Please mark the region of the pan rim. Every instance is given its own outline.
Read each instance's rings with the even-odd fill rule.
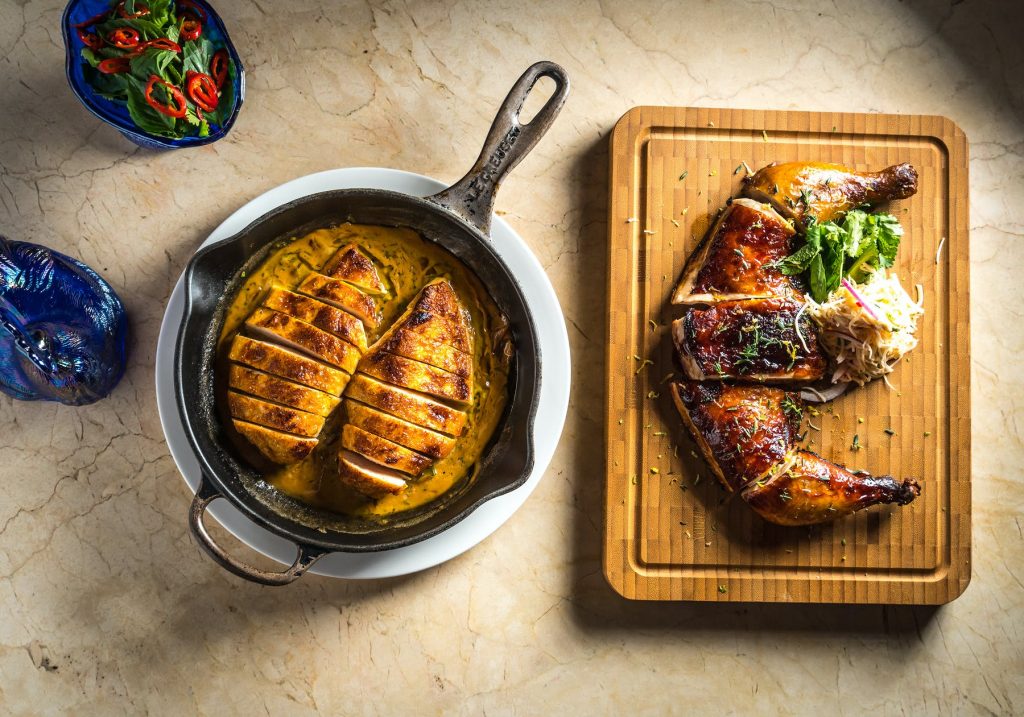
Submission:
[[[537,325],[534,329],[538,352],[544,356],[544,374],[534,409],[535,419],[530,431],[535,443],[534,464],[523,483],[504,492],[499,489],[486,497],[473,511],[463,511],[462,517],[478,525],[461,527],[448,521],[439,534],[403,548],[363,554],[373,561],[387,553],[399,553],[417,545],[425,545],[418,553],[436,553],[432,555],[418,555],[412,560],[379,561],[396,564],[367,566],[362,564],[357,572],[371,576],[397,575],[422,569],[451,558],[476,544],[493,532],[517,510],[536,486],[546,469],[563,428],[568,401],[570,372],[568,344],[563,315],[545,272],[522,238],[499,217],[494,217],[492,249],[515,281]],[[325,191],[344,189],[378,189],[419,198],[445,186],[436,180],[401,170],[361,167],[332,170],[302,177],[270,190],[238,210],[210,235],[203,247],[209,246],[239,233],[239,229],[284,204]],[[287,551],[269,547],[234,525],[226,525],[231,532],[258,551],[283,563],[294,550],[289,542]],[[334,565],[326,557],[314,572],[338,575],[351,573],[350,567]],[[219,501],[213,508],[214,517],[224,523],[236,522],[227,510],[215,510],[227,506],[227,501]],[[186,470],[195,461],[181,460],[175,454],[175,459],[191,489],[195,487]],[[161,406],[161,419],[168,434],[166,414],[170,407]],[[439,553],[435,544],[428,550],[424,543],[448,542]],[[452,532],[459,534],[451,540],[437,541]],[[482,528],[479,524],[482,520],[490,524]],[[349,558],[361,554],[345,553]],[[171,311],[163,319],[167,324]],[[166,332],[161,330],[162,344]]]

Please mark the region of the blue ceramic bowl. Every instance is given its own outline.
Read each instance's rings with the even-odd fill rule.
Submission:
[[[237,76],[234,85],[234,110],[223,126],[211,125],[208,137],[188,136],[181,139],[172,139],[151,135],[139,129],[131,119],[126,106],[96,95],[83,74],[83,60],[80,53],[84,45],[77,35],[73,26],[111,8],[115,4],[110,0],[71,0],[66,6],[62,19],[62,31],[66,52],[66,73],[69,84],[77,97],[92,114],[116,128],[129,140],[142,147],[157,149],[170,149],[199,146],[214,142],[227,134],[234,123],[244,99],[245,87],[244,69],[238,55],[218,14],[205,0],[192,0],[207,13],[207,20],[203,25],[203,32],[214,41],[223,42],[236,68]]]

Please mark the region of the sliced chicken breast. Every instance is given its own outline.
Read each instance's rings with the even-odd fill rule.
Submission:
[[[360,351],[353,345],[312,325],[278,312],[259,307],[245,322],[246,331],[255,337],[272,342],[279,343],[288,348],[305,354],[337,367],[350,374],[354,371],[360,356]]]
[[[331,367],[321,362],[278,345],[257,340],[238,334],[233,340],[229,353],[229,359],[259,370],[335,395],[340,395],[349,380],[349,375],[343,371]]]
[[[340,398],[321,391],[237,364],[231,364],[229,368],[229,388],[272,402],[325,417],[340,403]]]
[[[809,319],[802,315],[797,323],[801,303],[784,299],[760,299],[756,300],[723,302],[704,309],[690,308],[683,317],[673,322],[672,333],[679,360],[687,377],[696,380],[744,379],[751,381],[785,383],[817,381],[825,374],[826,360],[819,348],[816,334]]]
[[[433,459],[441,459],[448,455],[454,447],[455,439],[432,430],[421,427],[397,417],[350,399],[346,404],[346,421],[372,434],[383,437]]]
[[[349,244],[339,249],[325,265],[321,273],[329,277],[343,280],[358,287],[368,293],[378,295],[387,293],[374,263],[353,244]]]
[[[361,402],[416,425],[456,437],[462,435],[467,421],[467,415],[463,412],[448,406],[426,395],[387,383],[361,373],[356,373],[349,384],[344,396]]]
[[[468,313],[464,310],[456,292],[446,279],[436,279],[421,290],[406,312],[398,321],[404,329],[418,334],[434,342],[451,346],[467,354],[472,354],[471,322]]]
[[[367,341],[363,322],[353,315],[327,303],[280,288],[273,288],[264,300],[263,306],[307,323],[336,336],[355,346],[361,351],[366,351]]]
[[[379,498],[391,494],[397,494],[406,488],[407,482],[404,475],[398,472],[379,465],[351,451],[343,450],[339,455],[339,478],[343,484],[371,498]]]
[[[472,356],[457,349],[450,345],[436,342],[414,331],[400,328],[384,336],[376,345],[374,349],[422,362],[452,373],[466,380],[467,383],[472,384],[473,376],[473,360]]]
[[[342,448],[358,454],[378,464],[415,477],[432,464],[432,460],[426,457],[385,438],[370,433],[348,422],[342,429]]]
[[[269,402],[233,391],[228,391],[229,411],[233,418],[296,435],[308,437],[317,437],[324,424],[324,417]]]
[[[293,435],[234,418],[233,423],[235,430],[253,444],[256,449],[272,462],[284,465],[295,463],[307,458],[318,443],[318,439]]]
[[[316,273],[311,273],[301,282],[296,291],[329,304],[353,314],[371,329],[377,327],[381,319],[374,300],[359,289],[342,280],[329,277]]]
[[[776,297],[783,297],[799,293],[792,280],[777,269],[773,263],[789,255],[791,239],[795,232],[791,225],[769,206],[749,199],[736,199],[724,210],[711,230],[688,260],[681,279],[673,294],[672,304],[714,303],[729,300]]]
[[[361,372],[389,383],[431,395],[457,403],[466,404],[470,402],[472,397],[472,388],[464,378],[422,362],[371,349],[364,357],[359,366]]]

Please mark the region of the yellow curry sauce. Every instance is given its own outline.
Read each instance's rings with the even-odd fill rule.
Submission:
[[[218,355],[223,356],[226,347],[272,286],[293,289],[311,272],[320,269],[337,249],[352,242],[373,259],[389,293],[377,301],[384,320],[367,338],[371,344],[397,319],[417,292],[434,277],[448,278],[471,317],[473,334],[474,400],[468,411],[467,427],[451,454],[441,460],[399,494],[371,502],[345,488],[336,478],[340,431],[344,418],[344,404],[334,411],[322,431],[318,447],[307,459],[289,466],[278,466],[263,476],[272,486],[312,506],[359,517],[379,519],[428,504],[465,478],[474,479],[478,460],[497,426],[508,399],[507,384],[511,353],[506,322],[479,280],[457,258],[407,228],[346,224],[336,227],[317,230],[300,238],[279,242],[258,269],[249,274],[227,308],[224,325],[219,338]]]

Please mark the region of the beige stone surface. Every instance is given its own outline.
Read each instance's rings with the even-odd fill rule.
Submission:
[[[346,3],[310,0],[218,3],[246,65],[248,94],[236,127],[227,139],[203,149],[170,153],[139,150],[81,108],[64,82],[59,1],[0,2],[0,233],[72,253],[103,272],[130,307],[133,337],[128,375],[110,398],[86,409],[0,399],[0,712],[19,714],[471,714],[906,713],[1011,714],[1024,712],[1024,530],[1021,523],[1024,402],[1020,289],[1024,258],[1024,13],[1016,2],[819,2],[800,0],[670,3],[564,1]],[[620,115],[637,103],[944,114],[958,122],[970,139],[974,457],[974,576],[964,596],[945,608],[627,604],[608,588],[600,571],[603,463],[594,438],[601,434],[608,130]],[[553,130],[504,185],[498,207],[540,257],[563,303],[574,357],[574,392],[563,440],[545,479],[520,512],[481,546],[441,567],[400,579],[351,583],[309,576],[287,589],[256,588],[227,574],[200,553],[185,531],[188,492],[167,451],[155,408],[153,365],[159,323],[171,288],[193,250],[224,217],[261,192],[299,175],[342,166],[389,166],[454,180],[472,163],[498,102],[524,67],[544,57],[564,64],[574,83],[571,99]]]

